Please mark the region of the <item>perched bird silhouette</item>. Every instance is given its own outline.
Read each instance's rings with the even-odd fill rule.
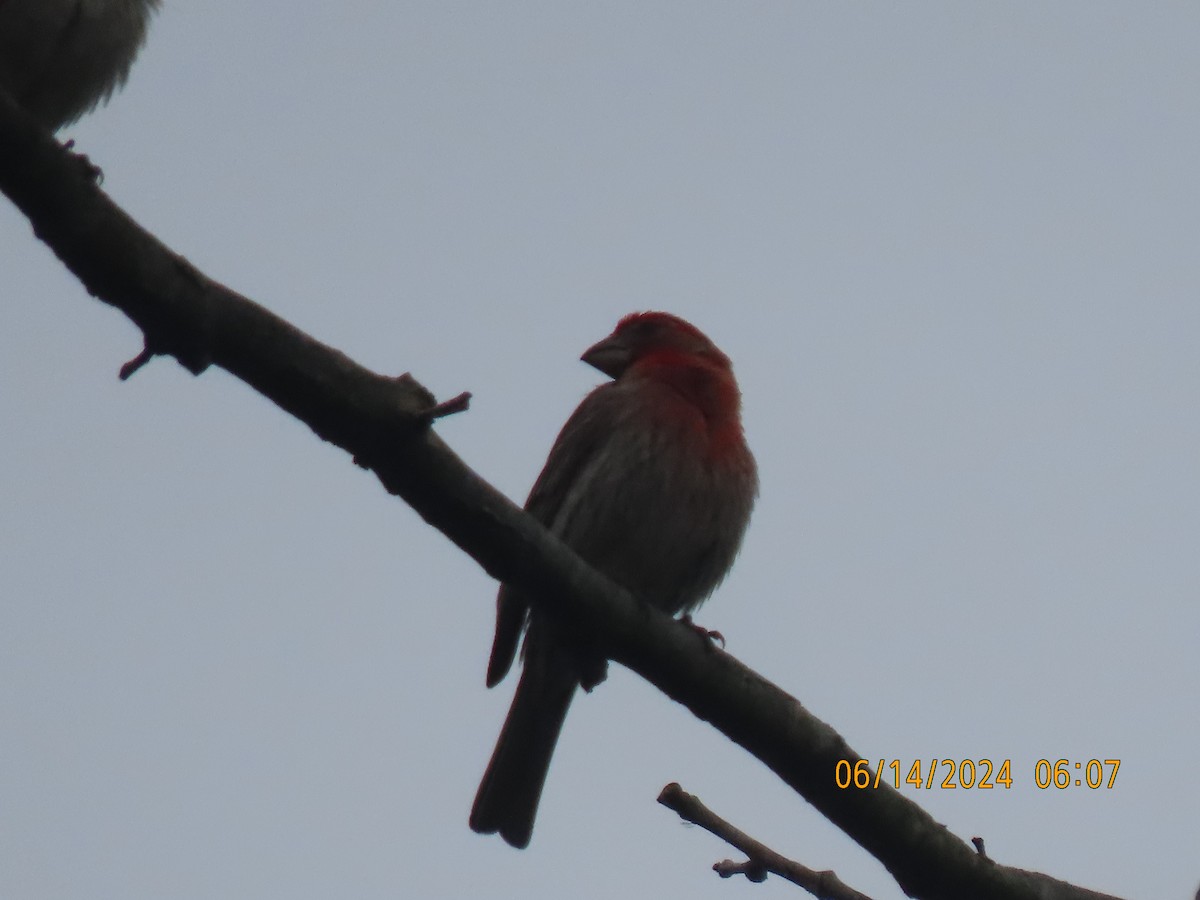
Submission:
[[[740,414],[740,393],[728,358],[695,326],[666,312],[644,312],[623,317],[612,334],[587,350],[581,359],[613,379],[590,392],[564,425],[524,508],[593,567],[639,598],[670,614],[692,612],[726,575],[739,549],[757,492],[756,463],[744,440]],[[503,585],[498,593],[496,632],[487,674],[489,688],[502,680],[514,661],[522,629],[527,627],[523,651],[524,665],[513,702],[475,800],[469,823],[476,832],[498,833],[512,846],[527,847],[555,745],[577,686],[590,689],[604,677],[605,661],[588,648],[586,635],[570,634],[535,608],[519,593]]]
[[[126,80],[133,62],[144,41],[150,17],[159,5],[159,0],[0,0],[0,88],[8,92],[16,102],[52,131],[71,123],[110,97]]]

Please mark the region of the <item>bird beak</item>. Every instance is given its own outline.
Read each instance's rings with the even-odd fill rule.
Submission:
[[[616,335],[611,335],[591,347],[581,356],[581,360],[605,374],[615,379],[623,373],[630,363],[631,359],[630,349],[622,339]]]

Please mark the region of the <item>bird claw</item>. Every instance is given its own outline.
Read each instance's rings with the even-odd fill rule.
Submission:
[[[722,650],[726,648],[726,641],[722,633],[716,630],[707,629],[695,623],[690,614],[684,614],[680,621],[708,642],[715,644],[719,643]]]
[[[103,187],[104,174],[102,169],[91,161],[87,155],[75,150],[76,144],[74,138],[66,140],[63,145],[64,149],[72,153],[74,159],[81,168],[84,176],[87,180],[94,182],[99,187]]]

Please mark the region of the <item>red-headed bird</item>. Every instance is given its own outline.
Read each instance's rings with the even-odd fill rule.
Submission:
[[[590,392],[564,425],[524,507],[594,568],[642,600],[671,614],[690,613],[713,591],[735,560],[757,493],[756,463],[744,440],[740,414],[740,394],[728,357],[692,324],[665,312],[646,312],[627,315],[610,335],[587,350],[581,359],[613,379]],[[586,636],[570,636],[515,591],[501,585],[497,600],[497,627],[486,679],[490,688],[503,678],[514,661],[522,628],[528,625],[523,652],[524,666],[514,700],[475,799],[469,823],[477,833],[498,833],[515,848],[528,845],[551,757],[576,687],[590,688],[604,678],[604,661],[586,650]]]

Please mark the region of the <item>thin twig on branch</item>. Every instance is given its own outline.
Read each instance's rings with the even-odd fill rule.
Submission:
[[[768,873],[773,873],[808,891],[820,900],[873,900],[868,896],[850,888],[832,870],[816,871],[783,856],[745,833],[709,809],[695,795],[685,792],[679,784],[674,782],[664,787],[658,798],[658,802],[677,813],[684,820],[700,826],[748,856],[746,862],[738,863],[728,860],[714,864],[713,869],[723,878],[744,874],[751,881],[762,882]]]

